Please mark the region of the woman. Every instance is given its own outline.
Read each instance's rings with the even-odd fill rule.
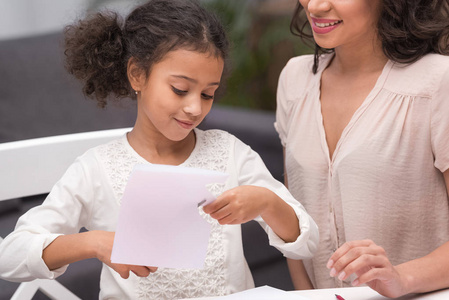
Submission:
[[[299,0],[291,26],[293,32],[300,36],[313,38],[316,46],[315,54],[292,58],[281,73],[278,89],[276,127],[285,150],[286,181],[293,196],[302,203],[320,227],[320,245],[314,258],[305,262],[288,260],[295,288],[327,288],[366,284],[385,296],[396,297],[409,293],[424,292],[449,287],[449,136],[449,1],[399,0]],[[303,11],[307,17],[305,24],[300,16]],[[307,24],[311,26],[312,34],[307,34]]]

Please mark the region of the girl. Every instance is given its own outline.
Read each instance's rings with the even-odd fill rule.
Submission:
[[[16,229],[0,244],[0,274],[2,278],[23,282],[37,278],[55,278],[63,273],[69,263],[93,257],[103,262],[100,299],[171,299],[223,295],[243,290],[254,286],[250,272],[243,255],[240,226],[228,226],[243,223],[256,218],[267,232],[271,244],[280,250],[285,256],[298,259],[311,256],[317,246],[318,231],[314,222],[283,185],[272,178],[258,155],[230,134],[218,130],[202,131],[196,128],[211,109],[215,93],[221,83],[223,70],[228,54],[228,43],[222,27],[217,19],[194,1],[184,0],[153,0],[133,10],[122,25],[116,14],[97,14],[66,28],[66,53],[68,71],[84,82],[84,93],[95,97],[103,107],[109,94],[118,97],[133,96],[137,98],[138,110],[135,125],[131,131],[121,138],[90,150],[78,159],[55,186],[42,205],[29,211],[19,219]],[[225,184],[215,186],[213,191],[218,198],[200,212],[206,221],[213,224],[204,270],[158,269],[154,266],[136,266],[111,263],[110,258],[121,197],[129,175],[134,165],[147,163],[177,165],[223,171],[231,175]],[[88,232],[78,233],[83,226]]]
[[[303,37],[313,37],[316,44],[316,55],[293,58],[284,69],[279,80],[276,126],[285,150],[285,163],[289,189],[301,201],[320,227],[320,243],[317,253],[311,261],[304,261],[311,283],[308,278],[300,261],[289,261],[291,272],[297,288],[326,288],[366,284],[385,296],[396,297],[409,293],[423,292],[449,287],[449,124],[449,0],[299,0],[292,22],[292,31]],[[308,35],[303,20],[312,27],[312,35]],[[305,11],[306,19],[299,16]]]

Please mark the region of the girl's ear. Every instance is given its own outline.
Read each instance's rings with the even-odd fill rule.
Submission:
[[[128,61],[127,68],[127,76],[133,90],[137,91],[141,91],[145,83],[146,79],[145,72],[138,66],[135,58],[131,57]]]

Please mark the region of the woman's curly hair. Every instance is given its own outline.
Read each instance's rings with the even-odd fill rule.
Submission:
[[[152,66],[163,58],[170,51],[183,48],[204,53],[209,52],[226,61],[228,57],[229,45],[224,29],[216,16],[199,5],[196,0],[151,0],[132,11],[124,22],[115,12],[107,12],[97,13],[66,27],[64,31],[65,35],[65,66],[68,71],[84,83],[83,91],[86,96],[96,99],[101,107],[106,107],[108,97],[112,95],[118,98],[130,97],[135,98],[127,76],[127,68],[128,60],[133,57],[141,70],[148,76]]]
[[[377,26],[378,35],[382,43],[382,48],[385,55],[392,61],[403,63],[412,63],[429,53],[436,53],[445,55],[449,55],[449,0],[381,0],[382,9]],[[303,8],[298,2],[290,25],[290,29],[293,34],[301,37],[306,41],[313,41],[313,36],[310,32],[310,25],[307,20],[302,14]],[[319,57],[322,53],[328,53],[333,51],[333,49],[325,49],[313,42],[315,49],[315,57],[314,61],[313,72],[316,73],[318,69]]]

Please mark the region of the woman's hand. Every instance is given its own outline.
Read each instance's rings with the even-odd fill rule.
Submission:
[[[204,212],[208,214],[222,225],[227,224],[241,224],[249,221],[262,214],[266,208],[268,204],[266,193],[268,190],[264,188],[255,186],[240,186],[226,191],[213,202],[203,207]]]
[[[115,234],[114,232],[99,231],[95,231],[93,236],[96,242],[96,257],[115,271],[120,274],[121,278],[128,279],[130,270],[136,275],[140,277],[147,277],[151,273],[155,273],[158,267],[151,267],[132,265],[120,264],[112,263],[110,258],[111,258],[112,249],[114,240]]]
[[[331,269],[330,276],[337,277],[341,280],[344,280],[354,273],[358,277],[352,283],[354,287],[365,283],[370,287],[386,297],[398,297],[409,293],[407,287],[407,282],[405,276],[401,274],[399,269],[391,264],[384,249],[370,240],[350,241],[342,246],[332,255],[327,264],[327,268]]]

